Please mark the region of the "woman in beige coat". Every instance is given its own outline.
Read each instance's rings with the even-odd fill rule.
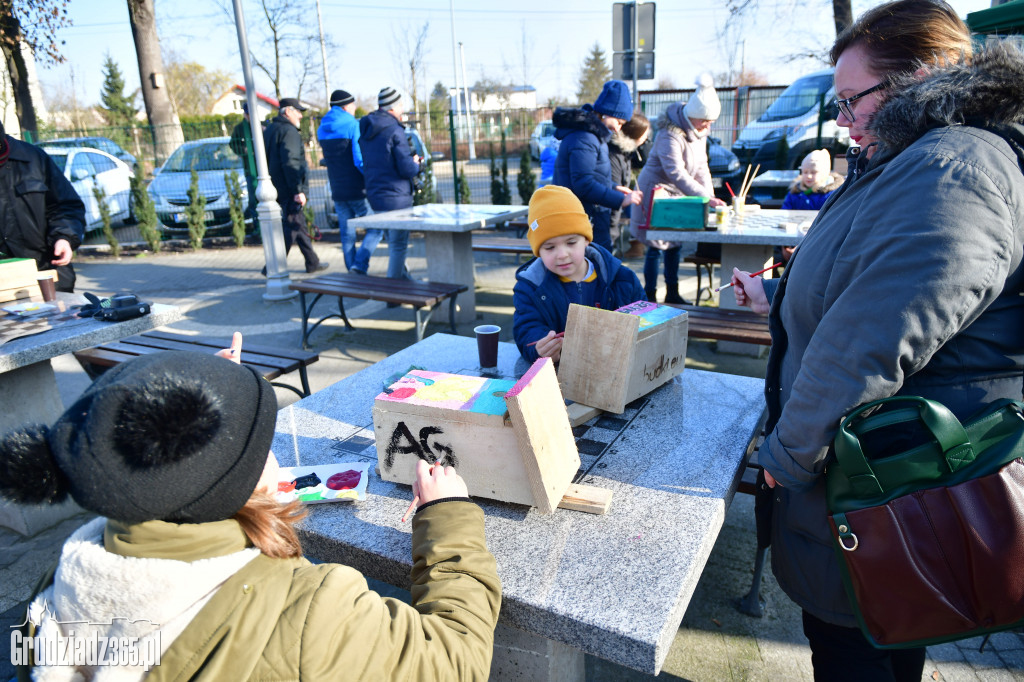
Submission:
[[[178,679],[485,680],[488,676],[501,592],[494,559],[484,544],[483,511],[468,499],[466,485],[453,469],[420,464],[414,490],[422,503],[412,521],[412,606],[377,595],[357,570],[338,564],[312,564],[303,557],[293,525],[306,514],[296,501],[287,506],[276,503],[277,462],[270,450],[277,406],[272,386],[251,369],[204,353],[168,352],[136,358],[104,373],[52,427],[22,428],[0,440],[0,493],[15,502],[56,502],[69,496],[100,517],[78,529],[66,543],[55,572],[31,604],[25,628],[38,647],[17,650],[20,678],[41,680],[104,679]],[[100,660],[74,645],[94,637],[105,644]],[[131,641],[133,657],[111,645]],[[238,358],[241,338],[234,345],[224,356]]]
[[[633,235],[638,239],[644,240],[648,247],[644,267],[644,287],[649,301],[656,301],[658,270],[663,253],[665,262],[666,303],[685,303],[678,291],[678,270],[681,253],[681,244],[673,242],[646,240],[646,229],[656,188],[661,188],[669,196],[689,196],[708,197],[710,206],[725,205],[714,194],[707,156],[707,138],[711,124],[719,117],[721,106],[710,76],[706,74],[697,79],[697,88],[686,103],[673,103],[657,120],[655,126],[657,132],[649,158],[638,178],[638,188],[645,198],[643,211],[632,210],[630,225]]]

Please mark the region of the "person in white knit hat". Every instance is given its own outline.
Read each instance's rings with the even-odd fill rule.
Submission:
[[[666,293],[664,301],[670,303],[685,303],[678,290],[678,270],[682,246],[676,242],[646,240],[646,230],[655,186],[660,187],[670,197],[686,196],[707,197],[712,208],[725,203],[715,197],[708,164],[706,139],[712,124],[719,116],[722,108],[709,74],[703,74],[696,80],[697,88],[685,104],[678,102],[671,104],[655,123],[656,134],[649,158],[638,178],[638,188],[645,198],[642,211],[632,210],[630,224],[632,233],[638,239],[644,240],[648,248],[644,266],[644,288],[649,301],[656,301],[658,273],[661,257],[664,252]]]

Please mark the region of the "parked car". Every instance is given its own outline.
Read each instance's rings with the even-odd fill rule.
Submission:
[[[243,159],[232,151],[229,145],[229,137],[215,137],[186,142],[173,152],[164,165],[154,171],[154,178],[147,189],[155,204],[157,215],[164,232],[175,235],[187,233],[185,209],[189,204],[188,191],[191,180],[191,172],[194,168],[198,172],[199,190],[206,200],[205,211],[205,222],[210,235],[230,233],[231,225],[226,177],[233,171],[237,172],[240,181],[242,206],[247,206],[248,196],[244,176]]]
[[[555,142],[555,127],[551,120],[544,120],[538,123],[531,135],[529,142],[531,157],[534,160],[540,161],[541,152],[548,146]]]
[[[829,68],[800,78],[782,92],[779,96],[758,119],[744,127],[731,149],[743,163],[761,164],[761,171],[771,169],[797,169],[807,153],[818,148],[828,148],[834,156],[844,152],[849,145],[848,129],[837,126],[838,109],[834,102],[834,69]],[[789,146],[784,168],[777,161],[779,146],[783,138]],[[820,143],[818,137],[819,113],[822,117]],[[824,111],[820,105],[826,103]]]
[[[444,155],[440,152],[429,152],[424,141],[415,128],[407,125],[406,130],[407,139],[413,154],[418,155],[423,159],[430,159],[435,162],[443,159]],[[330,184],[328,178],[326,185],[325,214],[332,227],[338,227],[338,222]],[[426,173],[422,170],[416,179],[416,186],[421,187],[426,180]],[[431,174],[430,179],[432,190],[436,193],[437,187],[436,177]],[[321,158],[318,164],[322,167],[326,167],[326,160]]]
[[[137,159],[109,138],[96,136],[76,138],[63,138],[42,142],[41,145],[48,147],[70,148],[75,147],[88,147],[100,150],[116,157],[121,160],[134,170]]]
[[[134,174],[132,169],[123,161],[112,155],[98,149],[71,147],[67,148],[51,147],[47,145],[42,148],[53,160],[64,175],[71,183],[86,209],[86,232],[102,227],[98,203],[93,190],[95,186],[103,189],[113,223],[131,221],[132,217],[130,185]]]
[[[708,160],[715,196],[728,202],[731,196],[726,184],[732,187],[733,191],[738,191],[743,175],[743,169],[739,160],[734,153],[722,145],[719,139],[714,137],[708,137]]]

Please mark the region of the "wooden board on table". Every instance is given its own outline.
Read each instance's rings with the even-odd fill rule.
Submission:
[[[575,402],[573,402],[567,406],[567,410],[570,426],[577,427],[604,412],[601,408],[594,407]]]
[[[580,459],[551,358],[539,358],[506,395],[505,399],[525,471],[533,494],[534,505],[543,513],[553,513],[580,466]]]
[[[622,413],[627,404],[657,388],[683,371],[687,344],[687,317],[685,312],[644,301],[625,306],[619,311],[609,311],[570,304],[559,370],[559,380],[565,398],[614,413]]]
[[[559,508],[601,515],[607,513],[610,507],[613,491],[580,484],[571,484],[559,503]]]

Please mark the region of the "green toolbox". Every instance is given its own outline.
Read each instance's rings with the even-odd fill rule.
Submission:
[[[703,230],[707,224],[708,214],[708,197],[677,197],[673,198],[654,198],[649,227],[654,229]]]

